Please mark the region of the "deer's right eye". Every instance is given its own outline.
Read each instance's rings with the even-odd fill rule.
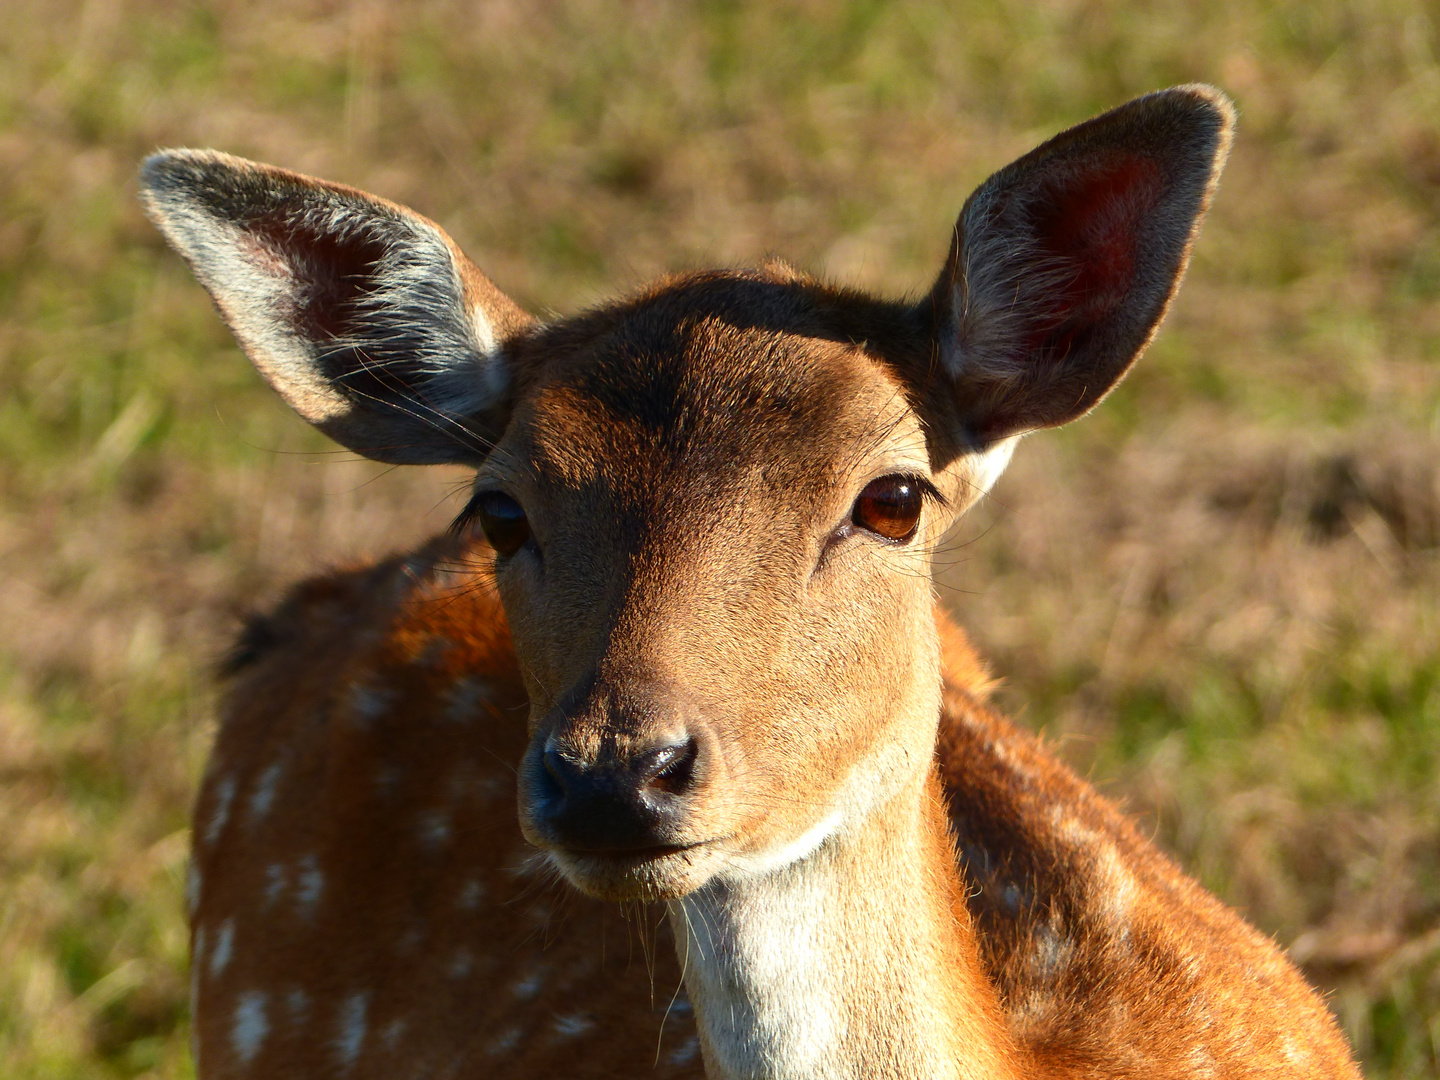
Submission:
[[[915,535],[924,503],[924,489],[915,478],[896,474],[881,477],[869,483],[857,499],[852,512],[852,520],[854,524],[890,541],[907,542]]]
[[[523,509],[516,500],[500,492],[482,492],[476,496],[472,503],[473,519],[478,522],[487,540],[500,556],[509,556],[517,552],[531,536],[528,520]]]

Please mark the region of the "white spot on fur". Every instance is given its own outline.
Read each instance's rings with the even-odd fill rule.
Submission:
[[[487,1052],[492,1056],[502,1056],[511,1052],[519,1043],[523,1033],[518,1027],[511,1027],[496,1037],[487,1048]]]
[[[986,742],[986,748],[998,763],[1008,769],[1017,779],[1033,786],[1036,783],[1032,768],[1015,751],[1011,744],[1004,740],[992,740]]]
[[[469,950],[460,950],[452,959],[446,971],[451,979],[462,979],[470,974],[474,966],[474,956]]]
[[[699,1054],[699,1042],[697,1037],[692,1035],[672,1051],[668,1057],[668,1063],[677,1066],[687,1065],[695,1061]]]
[[[185,890],[186,909],[188,917],[193,920],[199,908],[203,884],[203,878],[196,862],[192,857],[187,866]]]
[[[1047,988],[1044,992],[1037,990],[1029,993],[1011,1010],[1012,1024],[1017,1030],[1040,1029],[1050,1024],[1057,1000],[1053,991]]]
[[[366,1034],[369,997],[367,993],[357,992],[346,998],[339,1009],[338,1031],[334,1046],[342,1069],[350,1069],[358,1059]]]
[[[231,1042],[237,1056],[243,1064],[248,1064],[254,1060],[269,1033],[269,1022],[266,1014],[267,1004],[267,994],[256,991],[248,991],[239,996],[235,1009],[231,1034]]]
[[[393,1051],[397,1048],[400,1039],[408,1025],[406,1020],[402,1018],[397,1018],[386,1023],[379,1033],[382,1044],[386,1050]]]
[[[1017,883],[1010,882],[1005,885],[1001,894],[1001,899],[1007,913],[1012,916],[1018,915],[1021,909],[1024,896]]]
[[[284,767],[282,762],[275,762],[262,771],[251,794],[249,801],[249,817],[254,823],[263,820],[268,814],[274,801],[277,786]]]
[[[465,911],[472,911],[478,908],[484,896],[484,887],[478,879],[470,879],[463,886],[457,899],[457,907]]]
[[[473,676],[456,680],[446,696],[446,704],[440,715],[446,721],[459,724],[469,724],[480,715],[482,703],[487,700],[491,692],[490,684],[482,679]]]
[[[233,918],[225,920],[217,933],[210,956],[209,971],[212,978],[220,976],[228,966],[232,957],[235,931]]]
[[[535,998],[545,986],[545,973],[536,971],[515,982],[511,988],[511,993],[520,1000],[529,1000]]]
[[[197,1016],[200,990],[201,974],[203,969],[206,945],[206,930],[203,925],[195,928],[192,949],[189,984],[189,994],[190,1014],[192,1018]],[[191,1023],[192,1055],[199,1061],[199,1038],[200,1024]]]
[[[1037,973],[1041,979],[1048,981],[1060,976],[1069,964],[1073,949],[1069,940],[1056,933],[1051,926],[1037,926],[1033,935],[1033,957]]]
[[[367,726],[385,714],[394,702],[397,696],[394,690],[377,688],[361,683],[356,683],[350,690],[350,714],[358,722]]]
[[[318,905],[324,889],[324,877],[313,854],[307,854],[301,858],[295,891],[297,907],[301,915],[308,918],[313,915]]]
[[[1105,918],[1120,938],[1128,938],[1128,921],[1138,890],[1133,876],[1124,864],[1117,848],[1113,843],[1106,842],[1100,848],[1095,859],[1097,874],[1097,887],[1101,892]]]
[[[1077,849],[1092,850],[1109,842],[1100,832],[1086,826],[1063,806],[1057,805],[1050,809],[1050,817],[1059,838]]]
[[[442,811],[433,811],[422,815],[419,825],[419,834],[423,845],[428,849],[433,851],[444,845],[450,838],[452,829],[448,815]]]
[[[1290,1034],[1283,1037],[1281,1049],[1286,1062],[1297,1067],[1308,1063],[1311,1056],[1307,1048],[1300,1044]]]
[[[214,808],[204,834],[204,840],[207,845],[213,845],[218,839],[228,820],[236,789],[236,783],[234,777],[227,777],[216,783]]]
[[[553,1022],[554,1031],[563,1038],[574,1038],[585,1034],[595,1027],[595,1019],[583,1014],[574,1014],[563,1016],[556,1016]]]
[[[310,995],[302,988],[297,987],[289,991],[286,996],[286,1008],[291,1023],[296,1026],[303,1025],[309,1018],[311,1003]]]
[[[1188,1056],[1188,1064],[1187,1075],[1192,1076],[1199,1080],[1208,1080],[1218,1075],[1214,1057],[1202,1046],[1194,1046]]]
[[[280,863],[271,863],[266,868],[266,884],[263,894],[264,905],[268,907],[274,904],[282,895],[287,885],[287,872],[285,866]]]

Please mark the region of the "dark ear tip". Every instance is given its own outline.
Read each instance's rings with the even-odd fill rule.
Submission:
[[[152,190],[169,186],[180,174],[189,170],[188,168],[203,151],[181,148],[166,148],[158,151],[145,158],[140,167],[139,177],[142,190]]]
[[[1225,93],[1213,85],[1201,83],[1190,83],[1156,92],[1141,99],[1152,101],[1202,124],[1213,132],[1218,153],[1223,154],[1228,148],[1237,119],[1237,112],[1233,102]]]
[[[149,205],[160,192],[172,186],[177,160],[187,151],[181,150],[163,149],[146,157],[139,168],[138,180],[141,199]]]
[[[218,172],[236,172],[251,164],[241,159],[212,149],[166,148],[158,151],[145,158],[139,169],[139,185],[142,198],[150,201],[182,187],[193,187]]]
[[[1233,102],[1228,95],[1214,85],[1203,83],[1188,83],[1157,92],[1156,96],[1170,97],[1178,101],[1186,100],[1193,104],[1214,112],[1225,122],[1233,123],[1236,113]]]

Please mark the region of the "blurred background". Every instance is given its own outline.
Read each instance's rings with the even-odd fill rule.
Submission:
[[[333,451],[262,386],[178,258],[168,253],[135,205],[136,163],[158,145],[212,146],[346,182],[410,204],[442,223],[501,286],[536,313],[572,312],[667,269],[750,263],[771,252],[852,285],[914,295],[938,272],[961,201],[985,175],[1059,129],[1144,91],[1194,79],[1219,83],[1240,106],[1239,139],[1187,283],[1161,336],[1129,381],[1084,423],[1029,438],[1008,475],[942,554],[944,595],[1006,681],[1000,697],[1212,888],[1283,944],[1327,994],[1373,1078],[1435,1076],[1440,1045],[1440,28],[1440,8],[1417,0],[886,3],[876,0],[650,3],[9,0],[0,7],[0,1074],[11,1078],[189,1076],[182,899],[189,805],[211,733],[212,667],[241,613],[307,572],[418,542],[454,514],[461,473],[381,468]]]

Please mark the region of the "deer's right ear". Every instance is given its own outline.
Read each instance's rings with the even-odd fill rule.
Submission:
[[[1226,97],[1212,88],[1194,84],[1146,95],[1064,132],[991,177],[968,199],[957,224],[949,260],[929,299],[938,356],[944,373],[941,409],[954,420],[962,444],[983,448],[1015,433],[1064,423],[1087,412],[1117,383],[1146,347],[1177,289],[1230,144],[1234,113]]]
[[[380,461],[407,464],[481,461],[503,425],[512,382],[504,344],[534,321],[490,283],[436,224],[403,207],[349,188],[211,151],[169,150],[148,158],[141,171],[141,197],[145,208],[171,245],[185,257],[261,375],[305,418],[351,450]]]

